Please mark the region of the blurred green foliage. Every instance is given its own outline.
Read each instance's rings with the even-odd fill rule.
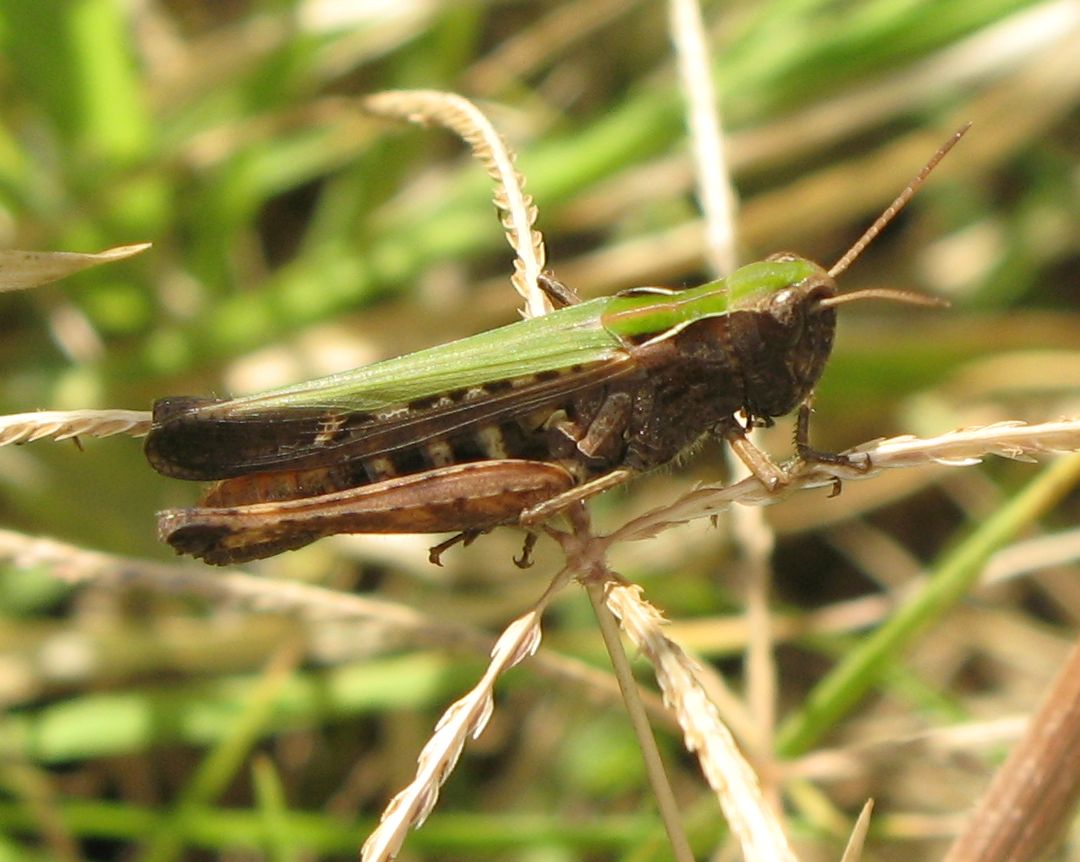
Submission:
[[[516,298],[508,284],[511,263],[483,172],[445,132],[399,127],[361,115],[353,98],[387,88],[449,89],[480,100],[517,149],[556,273],[587,295],[643,283],[693,284],[708,276],[664,6],[655,2],[405,3],[9,0],[0,7],[0,235],[4,247],[80,251],[151,240],[143,256],[24,294],[0,295],[0,407],[4,412],[85,407],[148,408],[155,396],[261,388],[441,341],[514,319]],[[772,0],[708,5],[716,74],[742,206],[740,239],[746,260],[789,247],[828,263],[838,256],[961,120],[976,124],[908,211],[844,278],[844,287],[883,285],[946,294],[955,304],[947,313],[872,307],[847,311],[818,403],[817,443],[834,449],[899,431],[932,433],[992,419],[1052,419],[1077,410],[1080,246],[1078,24],[1074,6],[1030,0]],[[28,767],[50,761],[26,741],[49,731],[73,735],[64,758],[84,781],[58,779],[48,793],[66,825],[53,833],[25,800],[37,798],[13,771],[4,777],[11,801],[0,801],[0,858],[62,858],[65,834],[82,858],[128,858],[132,845],[157,858],[179,857],[190,844],[218,854],[237,843],[285,859],[302,847],[349,857],[360,833],[340,827],[359,816],[367,823],[402,782],[439,708],[479,666],[469,660],[436,685],[415,667],[399,677],[424,697],[371,718],[368,705],[330,711],[317,691],[333,674],[309,668],[296,725],[267,720],[263,745],[277,756],[291,811],[286,838],[269,847],[240,768],[222,806],[178,825],[159,818],[228,723],[196,739],[145,716],[181,715],[211,696],[196,682],[214,674],[216,632],[180,600],[112,597],[106,663],[71,679],[35,679],[9,697]],[[607,783],[554,756],[536,714],[587,743],[612,717],[575,715],[581,692],[556,697],[514,676],[506,708],[414,848],[435,858],[493,856],[532,845],[551,858],[622,857],[661,841],[647,804],[625,790],[635,767],[619,767]],[[195,490],[152,474],[132,440],[0,450],[0,507],[7,526],[125,555],[167,558],[152,536],[154,509],[192,499]],[[950,496],[917,479],[891,497],[878,526],[929,560],[971,516]],[[31,646],[66,630],[90,637],[102,604],[33,589],[4,603],[7,647],[33,667]],[[505,574],[514,535],[461,555],[457,577],[478,579],[465,618],[494,627],[525,606],[540,584]],[[446,602],[446,585],[416,571],[424,555],[340,559],[319,545],[308,566],[418,605]],[[777,571],[784,598],[814,604],[860,583],[818,536],[782,543]],[[718,539],[693,541],[676,579],[655,581],[658,598],[675,618],[726,611],[732,596],[714,580]],[[127,704],[120,745],[101,758],[94,729],[63,713],[104,685]],[[252,674],[283,634],[254,627],[224,673]],[[575,638],[590,622],[578,611],[562,610],[552,643],[596,657]],[[988,499],[1006,497],[1027,474],[995,464],[979,480]],[[667,570],[667,544],[628,563],[628,576]],[[901,859],[935,858],[931,840],[898,844]],[[782,537],[801,516],[795,500],[775,513]],[[687,486],[662,477],[650,484],[670,497]],[[124,762],[136,762],[144,792],[124,780]],[[676,778],[703,794],[692,765]],[[339,800],[325,819],[299,815]],[[179,843],[140,843],[166,829]],[[707,848],[716,837],[713,823],[694,838]],[[602,518],[626,500],[600,502]],[[622,752],[608,741],[599,760]],[[773,441],[786,454],[787,427]]]

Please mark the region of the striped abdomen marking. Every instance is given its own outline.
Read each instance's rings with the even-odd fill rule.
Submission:
[[[542,461],[549,458],[543,429],[529,431],[513,421],[497,425],[483,426],[468,433],[428,441],[370,458],[363,458],[333,466],[299,470],[268,471],[218,481],[212,485],[201,500],[199,505],[219,507],[288,500],[331,493],[414,475],[427,471],[454,465],[496,460],[519,460]]]

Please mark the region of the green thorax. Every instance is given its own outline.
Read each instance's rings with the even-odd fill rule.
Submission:
[[[667,294],[618,295],[610,298],[604,310],[603,321],[605,329],[624,337],[659,335],[703,318],[719,316],[741,308],[752,307],[762,299],[801,282],[820,271],[816,264],[801,258],[792,260],[769,260],[752,263],[737,270],[729,276],[692,288]]]

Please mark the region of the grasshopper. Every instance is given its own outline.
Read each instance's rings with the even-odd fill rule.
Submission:
[[[457,536],[431,549],[433,563],[446,548],[502,525],[535,526],[575,504],[671,461],[710,434],[725,441],[767,489],[780,489],[790,475],[748,440],[746,430],[797,410],[796,455],[804,461],[852,465],[848,457],[815,451],[809,444],[809,401],[832,349],[837,305],[869,297],[930,306],[939,301],[901,291],[869,290],[840,294],[835,281],[912,196],[938,162],[967,130],[966,125],[954,134],[856,243],[829,270],[789,252],[750,264],[721,279],[684,291],[644,286],[586,302],[548,275],[539,283],[557,309],[543,316],[321,379],[227,400],[175,396],[156,401],[144,452],[153,468],[170,477],[213,482],[196,507],[159,512],[159,535],[177,550],[219,566],[268,557],[337,533],[458,532]],[[535,534],[530,532],[521,564],[525,565]]]

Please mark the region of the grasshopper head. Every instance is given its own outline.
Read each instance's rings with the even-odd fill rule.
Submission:
[[[821,376],[831,351],[835,329],[836,314],[832,307],[821,303],[838,295],[835,280],[821,267],[810,263],[812,272],[803,280],[771,292],[752,310],[735,314],[732,319],[732,341],[738,355],[745,386],[745,410],[751,417],[764,418],[786,415],[805,400]],[[797,256],[786,253],[772,256],[770,260],[799,261]]]
[[[802,262],[810,271],[801,281],[775,289],[744,311],[732,314],[731,340],[741,365],[744,388],[744,409],[751,419],[765,419],[786,414],[806,400],[822,373],[831,350],[835,328],[835,307],[848,302],[869,299],[880,299],[916,305],[939,306],[947,304],[937,299],[897,290],[871,289],[839,294],[835,279],[853,263],[867,246],[909,201],[933,169],[968,130],[970,122],[954,133],[899,195],[839,260],[828,270],[788,253],[773,255],[768,260]]]

